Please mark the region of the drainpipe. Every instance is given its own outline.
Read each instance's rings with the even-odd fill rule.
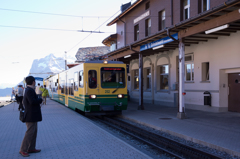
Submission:
[[[130,50],[132,50],[134,52],[139,54],[139,103],[138,110],[144,110],[143,101],[143,59],[142,55],[140,51],[137,51],[131,48],[133,47],[130,45]]]
[[[172,39],[177,42],[178,42],[179,46],[179,87],[178,91],[179,99],[179,109],[177,114],[177,118],[182,119],[186,118],[185,107],[184,96],[186,95],[184,87],[184,82],[185,68],[184,70],[185,64],[185,49],[184,40],[185,39],[181,38],[178,40],[177,40],[170,35],[170,31],[171,30],[167,29],[167,35]]]
[[[173,0],[171,0],[171,25],[173,25]]]
[[[124,46],[126,46],[126,22],[122,21],[119,17],[118,20],[124,23]]]

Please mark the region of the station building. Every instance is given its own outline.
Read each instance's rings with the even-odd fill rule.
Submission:
[[[110,26],[116,23],[116,34],[110,35],[103,40],[103,44],[112,48],[108,54],[108,60],[113,60],[122,61],[129,66],[128,79],[128,87],[131,100],[139,102],[139,109],[144,109],[144,103],[150,103],[159,105],[179,107],[178,118],[184,118],[185,108],[215,112],[225,112],[227,111],[240,112],[240,9],[240,0],[141,0],[137,0],[133,4],[129,3],[121,6],[121,13],[106,25]]]

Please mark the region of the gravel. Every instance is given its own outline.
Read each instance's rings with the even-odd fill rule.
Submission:
[[[226,152],[219,151],[215,149],[195,143],[191,141],[186,140],[182,138],[171,135],[167,133],[163,132],[159,130],[154,129],[140,124],[127,120],[120,118],[117,119],[127,122],[131,124],[139,127],[150,132],[152,132],[156,134],[160,135],[173,140],[176,141],[177,141],[186,145],[191,146],[195,148],[197,148],[206,152],[218,155],[222,157],[222,158],[231,159],[240,159],[240,157],[235,156],[231,156],[231,155],[226,153]]]

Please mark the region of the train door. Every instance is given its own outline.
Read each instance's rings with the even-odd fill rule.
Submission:
[[[99,93],[99,88],[98,69],[97,67],[87,67],[87,72],[88,78],[86,82],[87,85],[86,90],[87,88],[86,93],[89,95],[98,95]]]
[[[229,87],[228,104],[228,110],[231,111],[236,112],[240,112],[240,73],[231,73],[233,74],[228,74],[228,83]]]
[[[66,79],[66,83],[64,84],[66,84],[65,91],[65,106],[68,106],[68,102],[69,88],[69,84],[67,78],[67,71],[65,75]]]

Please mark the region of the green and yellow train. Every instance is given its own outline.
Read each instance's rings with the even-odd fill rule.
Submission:
[[[44,83],[46,84],[49,91],[50,98],[74,110],[80,111],[88,115],[112,115],[121,114],[122,110],[126,110],[128,102],[127,87],[127,83],[126,64],[119,61],[87,61],[55,75],[45,79]]]

